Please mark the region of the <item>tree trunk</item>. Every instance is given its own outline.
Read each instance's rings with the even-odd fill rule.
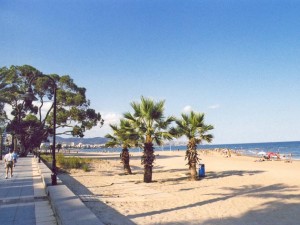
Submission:
[[[16,137],[12,140],[14,140],[13,143],[13,148],[12,148],[15,152],[17,149],[17,147],[18,141]]]
[[[144,181],[145,183],[149,183],[152,182],[152,166],[146,165],[144,167]]]
[[[132,174],[132,172],[129,164],[124,164],[124,168],[125,174]]]
[[[196,168],[196,163],[191,163],[190,172],[192,182],[193,181],[194,181],[198,180],[198,176]]]
[[[152,182],[152,172],[153,162],[155,159],[153,144],[151,143],[145,143],[144,146],[144,151],[142,157],[142,163],[144,166],[144,182],[146,183],[148,183]]]
[[[129,152],[127,148],[123,148],[122,151],[121,155],[119,156],[121,156],[121,160],[123,164],[124,168],[125,175],[126,174],[132,174],[132,173],[129,162],[130,161],[130,157]]]
[[[27,157],[29,151],[28,150],[27,151],[25,147],[21,144],[20,148],[18,152],[18,153],[20,157]]]
[[[197,150],[197,146],[194,140],[195,139],[190,139],[188,145],[188,150],[186,152],[186,159],[188,159],[188,163],[190,172],[190,177],[192,181],[198,180],[198,176],[196,168],[196,165],[199,161]]]
[[[0,144],[0,149],[1,147],[0,151],[1,149],[0,156],[0,160],[2,160],[3,148],[4,144],[3,146],[3,132],[1,132],[1,136],[0,137],[1,139]]]

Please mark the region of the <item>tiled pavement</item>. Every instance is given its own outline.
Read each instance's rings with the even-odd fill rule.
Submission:
[[[40,174],[38,172],[36,162],[31,155],[25,158],[19,158],[14,171],[12,178],[5,179],[5,173],[4,162],[0,160],[0,225],[56,225],[57,223],[45,192]]]

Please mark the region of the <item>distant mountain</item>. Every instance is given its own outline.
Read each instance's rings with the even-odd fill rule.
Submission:
[[[71,143],[78,144],[80,143],[85,144],[103,144],[107,142],[107,138],[100,137],[88,138],[78,138],[74,137],[70,138],[65,138],[57,136],[56,138],[56,142],[58,143],[62,143],[71,144]]]

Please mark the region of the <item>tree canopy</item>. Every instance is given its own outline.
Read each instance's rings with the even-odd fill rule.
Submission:
[[[83,137],[85,131],[90,129],[95,126],[102,126],[104,122],[100,114],[90,107],[90,102],[86,97],[86,88],[77,86],[69,75],[45,74],[33,67],[28,65],[18,66],[4,67],[0,68],[0,104],[11,106],[11,114],[12,118],[9,122],[8,127],[15,136],[26,149],[28,151],[35,147],[38,147],[40,143],[52,134],[53,126],[54,91],[56,90],[56,124],[57,134],[62,134]],[[21,100],[20,96],[24,94],[28,88],[32,88],[33,94],[38,100],[34,102]],[[35,138],[39,137],[37,141],[33,142],[26,133],[30,134]],[[33,146],[27,146],[29,141],[35,144]]]

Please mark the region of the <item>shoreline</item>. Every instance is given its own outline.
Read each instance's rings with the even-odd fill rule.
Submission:
[[[233,151],[238,151],[245,155],[254,155],[261,151],[268,152],[272,152],[282,154],[292,154],[295,160],[300,160],[300,141],[289,141],[285,142],[281,141],[282,142],[272,142],[250,143],[228,144],[202,144],[197,147],[199,150],[204,149],[212,150],[217,149],[229,149]],[[81,151],[104,152],[120,152],[122,148],[106,148],[98,146],[95,146],[87,144],[80,144],[81,148],[77,148],[76,150]],[[175,151],[179,149],[181,151],[185,151],[187,146],[182,144],[180,145],[169,144],[162,146],[154,146],[155,152],[168,151]],[[139,148],[131,148],[129,152],[140,152],[143,150]]]
[[[237,156],[241,156],[255,158],[260,158],[262,157],[256,154],[245,154],[239,150],[229,149],[225,148],[223,149],[197,149],[198,154],[200,153],[208,152],[209,155],[211,152],[215,152],[217,154],[226,155],[226,153],[220,153],[223,151],[230,150],[232,155],[233,154]],[[108,154],[120,154],[121,151],[114,151],[116,150],[111,151],[103,150],[103,151],[91,149],[70,149],[66,150],[64,149],[60,151],[62,152],[60,153],[69,154],[83,153],[90,154],[88,153],[95,154],[103,154],[101,153]],[[184,152],[187,150],[154,150],[155,154],[173,152]],[[290,153],[282,154],[284,153],[279,153],[281,156],[280,160],[284,160]],[[295,157],[292,156],[292,161],[300,161],[300,156],[299,158]],[[129,150],[130,154],[142,153],[142,151],[137,152],[135,151],[130,151]]]

